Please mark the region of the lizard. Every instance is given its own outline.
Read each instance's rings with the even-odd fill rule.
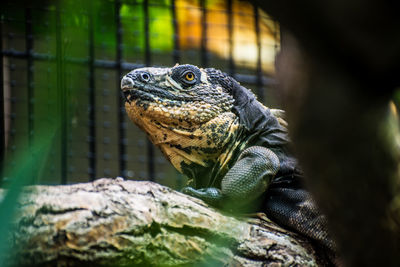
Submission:
[[[182,192],[201,199],[213,206],[227,210],[264,211],[270,219],[283,227],[297,232],[309,238],[333,252],[335,245],[328,233],[325,216],[318,210],[309,192],[305,189],[303,173],[290,149],[287,124],[284,118],[284,111],[277,109],[270,109],[259,102],[253,93],[227,74],[214,68],[201,68],[187,64],[182,65],[178,64],[171,68],[148,67],[135,69],[126,74],[121,81],[121,88],[125,103],[125,109],[130,119],[140,128],[145,131],[153,144],[157,146],[177,170],[188,177],[189,182]]]

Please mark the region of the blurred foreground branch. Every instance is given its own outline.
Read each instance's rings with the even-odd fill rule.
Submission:
[[[13,251],[9,256],[13,266],[79,266],[85,264],[100,266],[171,266],[201,264],[199,266],[223,266],[257,266],[275,264],[307,266],[314,266],[321,263],[322,258],[317,258],[317,253],[305,239],[278,227],[272,223],[255,219],[239,219],[228,215],[224,215],[199,200],[151,182],[126,181],[119,179],[101,179],[91,183],[62,186],[33,186],[25,188],[19,204],[19,214],[15,219],[12,237]]]

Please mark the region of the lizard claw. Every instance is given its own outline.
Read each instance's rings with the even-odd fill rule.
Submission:
[[[195,189],[193,187],[187,186],[189,187],[185,187],[182,189],[182,193],[198,198],[212,205],[218,205],[222,198],[222,195],[219,189],[210,187],[211,188],[207,188]]]
[[[180,191],[183,193],[188,195],[195,196],[195,193],[193,192],[197,191],[192,187],[189,186],[185,187]]]

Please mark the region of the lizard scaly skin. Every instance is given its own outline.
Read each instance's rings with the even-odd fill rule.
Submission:
[[[172,68],[144,68],[133,70],[123,77],[121,86],[125,99],[125,108],[130,119],[146,132],[152,143],[158,146],[175,168],[189,178],[190,186],[184,188],[183,192],[202,199],[212,205],[233,211],[265,211],[270,218],[279,224],[312,238],[329,249],[334,249],[334,244],[327,234],[325,217],[319,212],[309,194],[303,187],[303,177],[296,160],[290,153],[286,123],[283,118],[283,111],[270,109],[261,104],[252,93],[226,74],[213,68],[201,69],[192,65],[177,65]]]

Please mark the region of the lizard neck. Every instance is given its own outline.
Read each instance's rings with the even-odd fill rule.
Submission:
[[[195,181],[196,187],[203,187],[209,185],[211,181],[215,180],[215,177],[227,170],[228,164],[233,155],[234,147],[238,145],[235,142],[239,129],[239,119],[233,112],[225,112],[207,122],[187,128],[167,123],[148,117],[141,117],[140,121],[135,121],[136,124],[145,131],[153,144],[159,147],[165,156],[173,165],[177,170]]]
[[[176,169],[194,181],[196,187],[204,187],[208,186],[222,173],[228,168],[228,163],[233,154],[231,151],[239,129],[239,122],[237,117],[232,113],[226,112],[207,122],[194,129],[170,129],[166,142],[160,143],[160,148]]]

